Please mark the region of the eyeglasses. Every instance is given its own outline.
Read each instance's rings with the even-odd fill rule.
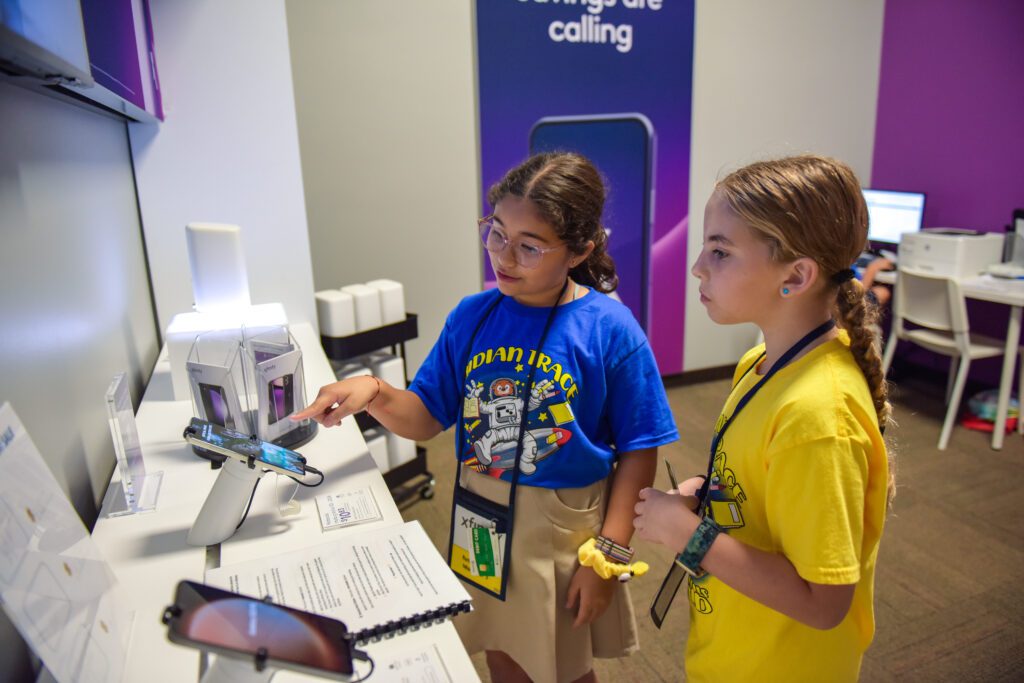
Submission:
[[[478,220],[479,232],[485,249],[489,252],[496,255],[502,253],[511,245],[513,249],[512,253],[516,262],[522,267],[531,269],[537,267],[545,253],[564,247],[564,243],[551,247],[543,247],[528,242],[514,241],[509,240],[500,226],[493,223],[492,216]]]

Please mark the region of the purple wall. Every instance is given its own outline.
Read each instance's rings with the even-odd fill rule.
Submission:
[[[1013,208],[1024,208],[1024,2],[1019,0],[886,0],[873,168],[871,187],[927,192],[925,227],[960,227],[987,231],[1000,230],[1010,221]]]
[[[874,156],[871,183],[874,188],[923,191],[927,193],[924,227],[957,227],[999,232],[1010,220],[1014,208],[1024,208],[1024,3],[1020,0],[886,0]],[[973,330],[1004,339],[1009,310],[1006,306],[970,301],[969,314]],[[969,376],[980,385],[997,387],[1002,358],[976,362]],[[948,360],[914,347],[903,346],[900,355],[915,364],[946,372]]]

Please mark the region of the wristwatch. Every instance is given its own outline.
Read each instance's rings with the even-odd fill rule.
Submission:
[[[711,517],[705,515],[684,548],[675,559],[676,564],[692,576],[699,578],[705,574],[705,570],[700,566],[706,554],[722,529]]]

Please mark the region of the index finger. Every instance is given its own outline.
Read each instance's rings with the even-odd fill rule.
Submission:
[[[573,629],[590,621],[588,611],[589,602],[581,590],[578,609],[576,618],[573,625]]]
[[[290,416],[290,420],[297,421],[309,418],[315,418],[327,412],[336,402],[333,396],[326,395],[320,395],[305,409]]]

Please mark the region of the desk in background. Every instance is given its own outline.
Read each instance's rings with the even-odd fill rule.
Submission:
[[[992,448],[998,450],[1002,448],[1005,436],[1005,428],[999,428],[1000,424],[1005,426],[1019,345],[1020,341],[1022,314],[1024,310],[1024,280],[1014,280],[995,278],[987,274],[958,281],[962,292],[966,298],[997,303],[1010,306],[1010,314],[1005,343],[1004,355],[999,387],[997,410],[992,440]],[[895,271],[881,272],[875,277],[875,282],[892,285],[896,285],[897,275]],[[1024,426],[1024,422],[1018,416],[1018,424]]]

